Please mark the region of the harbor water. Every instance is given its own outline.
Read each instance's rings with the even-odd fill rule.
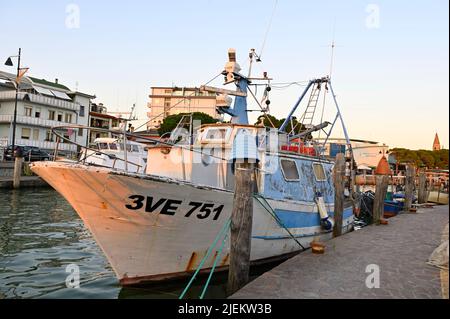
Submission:
[[[13,190],[0,189],[0,298],[150,298],[178,298],[189,279],[138,288],[124,288],[120,286],[110,265],[88,230],[68,202],[52,188],[36,188]],[[214,275],[205,298],[225,298],[227,273],[218,273]],[[185,298],[198,298],[202,290],[206,278],[198,278]],[[72,289],[66,282],[71,274],[73,264],[79,269],[80,286]],[[252,270],[252,279],[276,264],[272,264],[264,267]]]

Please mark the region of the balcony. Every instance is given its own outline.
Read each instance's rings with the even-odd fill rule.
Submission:
[[[16,121],[16,123],[34,126],[47,127],[49,128],[59,126],[70,124],[70,123],[61,122],[57,121],[47,120],[40,118],[31,117],[25,116],[17,116]],[[0,115],[0,123],[11,123],[13,120],[13,115]]]
[[[24,100],[26,95],[31,103],[34,103],[54,107],[73,111],[78,112],[80,108],[79,104],[50,97],[24,92],[18,92],[18,100]],[[0,94],[0,101],[15,100],[15,91],[2,91]]]
[[[43,149],[50,150],[54,150],[56,146],[56,142],[44,141],[40,141],[16,138],[16,145],[34,146]],[[76,152],[77,150],[77,146],[73,144],[65,143],[59,143],[58,146],[58,150],[63,151]]]

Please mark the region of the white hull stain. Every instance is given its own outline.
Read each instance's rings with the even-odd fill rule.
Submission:
[[[183,276],[195,271],[219,232],[230,217],[233,205],[233,192],[149,175],[117,173],[110,169],[55,162],[39,162],[32,165],[32,170],[46,181],[67,199],[82,219],[105,254],[122,285],[134,284],[146,281],[154,281]],[[284,228],[279,225],[258,200],[254,199],[253,224],[251,251],[251,262],[258,262],[296,252],[301,249]],[[326,240],[331,238],[332,234],[324,231],[320,226],[314,225],[309,227],[290,227],[289,230],[304,247],[309,247],[312,240]],[[298,212],[305,214],[318,215],[317,208],[313,203],[307,203],[272,200],[267,200],[273,209]],[[229,252],[228,242],[217,262],[218,269],[225,269],[228,264]],[[220,246],[220,239],[202,269],[211,268]],[[352,226],[353,215],[344,218],[343,232],[349,231]],[[332,205],[327,205],[328,211],[333,211]]]

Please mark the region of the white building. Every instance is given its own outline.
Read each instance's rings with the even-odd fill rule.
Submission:
[[[23,77],[19,87],[17,110],[15,145],[35,146],[48,151],[54,151],[56,144],[56,138],[51,132],[51,127],[75,124],[88,126],[91,101],[95,96],[71,90],[67,87],[59,83],[57,79],[53,82],[31,77]],[[0,71],[0,146],[10,145],[12,141],[13,119],[15,99],[15,89],[13,82],[16,75]],[[66,129],[61,131],[66,138],[86,147],[88,139],[86,130]],[[76,145],[67,143],[60,143],[58,149],[63,153],[69,154],[79,152]]]

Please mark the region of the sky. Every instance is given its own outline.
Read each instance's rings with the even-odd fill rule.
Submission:
[[[330,73],[331,43],[335,41],[332,75],[333,86],[350,138],[380,141],[392,147],[404,147],[414,149],[431,149],[435,133],[439,134],[441,144],[449,148],[449,0],[397,0],[393,1],[331,0],[304,1],[300,0],[232,0],[112,1],[0,0],[0,60],[16,53],[22,47],[22,65],[31,68],[28,75],[51,80],[58,78],[59,82],[79,91],[97,95],[96,102],[103,102],[110,112],[128,111],[135,102],[138,117],[145,120],[151,86],[200,86],[221,72],[226,61],[228,48],[236,48],[238,61],[246,74],[248,51],[254,47],[263,60],[254,67],[254,75],[260,75],[264,70],[278,83],[290,83],[325,76]],[[271,90],[271,114],[280,118],[286,116],[302,92],[303,87],[296,84]],[[334,106],[328,96],[324,116],[333,116]],[[0,70],[14,72],[12,68],[0,64]],[[253,112],[251,121],[259,114]],[[220,80],[212,84],[221,86]]]

